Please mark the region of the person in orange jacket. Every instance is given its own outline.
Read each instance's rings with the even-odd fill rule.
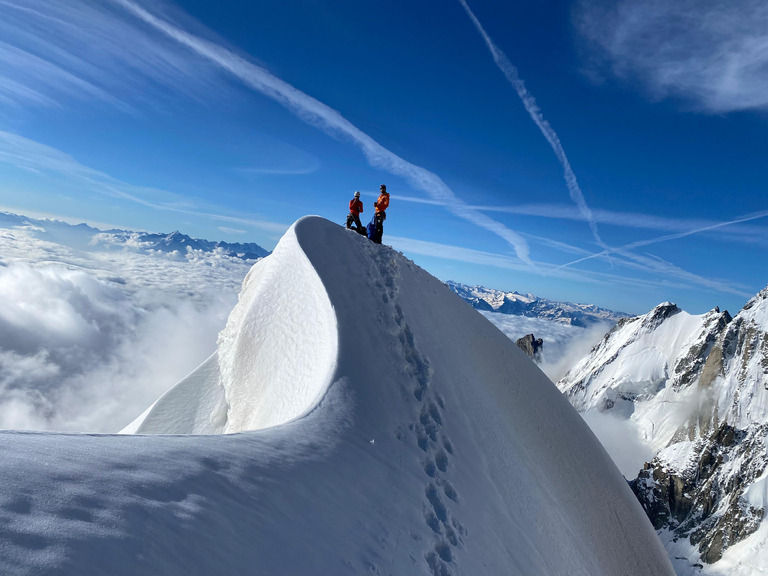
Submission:
[[[380,187],[380,194],[374,205],[376,212],[372,221],[369,225],[369,231],[368,236],[374,243],[381,243],[383,234],[383,223],[386,218],[386,209],[388,208],[390,200],[389,194],[386,189],[386,185],[382,184]],[[371,224],[373,224],[373,230],[371,230]]]
[[[360,198],[360,192],[356,191],[353,198],[349,203],[349,213],[347,217],[346,226],[347,229],[352,229],[352,225],[354,222],[356,231],[361,234],[366,234],[366,229],[362,226],[359,215],[363,212],[363,204]]]
[[[384,213],[388,207],[390,199],[389,194],[386,189],[386,185],[382,184],[380,187],[380,195],[377,200],[374,204],[377,213]]]

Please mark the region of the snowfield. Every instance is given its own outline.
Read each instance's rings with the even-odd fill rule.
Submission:
[[[0,574],[382,574],[661,575],[674,573],[663,546],[624,479],[582,419],[550,381],[506,336],[437,280],[399,254],[318,217],[300,219],[286,234],[272,255],[253,266],[213,356],[151,406],[126,431],[161,434],[86,435],[0,432]]]

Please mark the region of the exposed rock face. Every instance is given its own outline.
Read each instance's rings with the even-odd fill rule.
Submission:
[[[580,412],[603,411],[631,421],[655,455],[630,484],[660,536],[689,542],[698,556],[690,562],[716,563],[733,544],[745,540],[762,525],[768,505],[768,327],[768,287],[750,300],[735,318],[717,308],[701,316],[691,316],[670,303],[662,303],[645,316],[623,320],[557,385]]]
[[[672,385],[677,388],[684,388],[693,383],[700,374],[712,355],[713,348],[718,337],[733,319],[727,310],[721,313],[717,307],[703,317],[703,328],[700,339],[691,346],[688,351],[675,366],[673,370],[673,380]]]
[[[670,529],[676,538],[688,538],[698,549],[702,561],[709,563],[718,561],[727,547],[743,539],[756,531],[765,515],[765,509],[752,506],[745,496],[745,491],[766,469],[766,434],[768,426],[757,426],[746,431],[738,430],[727,424],[723,424],[707,438],[660,453],[644,468],[630,485],[657,530]]]
[[[536,339],[533,334],[529,334],[517,340],[516,343],[527,355],[533,359],[540,359],[540,352],[543,348],[543,339],[541,338]]]

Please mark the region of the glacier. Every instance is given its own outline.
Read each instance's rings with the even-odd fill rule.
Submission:
[[[437,280],[398,253],[322,219],[308,216],[292,226],[272,254],[252,267],[214,355],[164,395],[119,435],[0,432],[0,574],[361,574],[614,574],[656,576],[674,573],[664,547],[621,474],[585,423],[546,376],[501,332]]]

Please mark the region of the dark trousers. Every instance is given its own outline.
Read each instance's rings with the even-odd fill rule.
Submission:
[[[359,214],[351,212],[347,216],[346,228],[351,229],[353,222],[358,232],[364,229],[359,218]]]
[[[374,234],[370,239],[375,243],[381,244],[382,240],[383,232],[383,222],[386,217],[385,213],[381,212],[377,212],[374,216],[373,220],[375,227]]]

